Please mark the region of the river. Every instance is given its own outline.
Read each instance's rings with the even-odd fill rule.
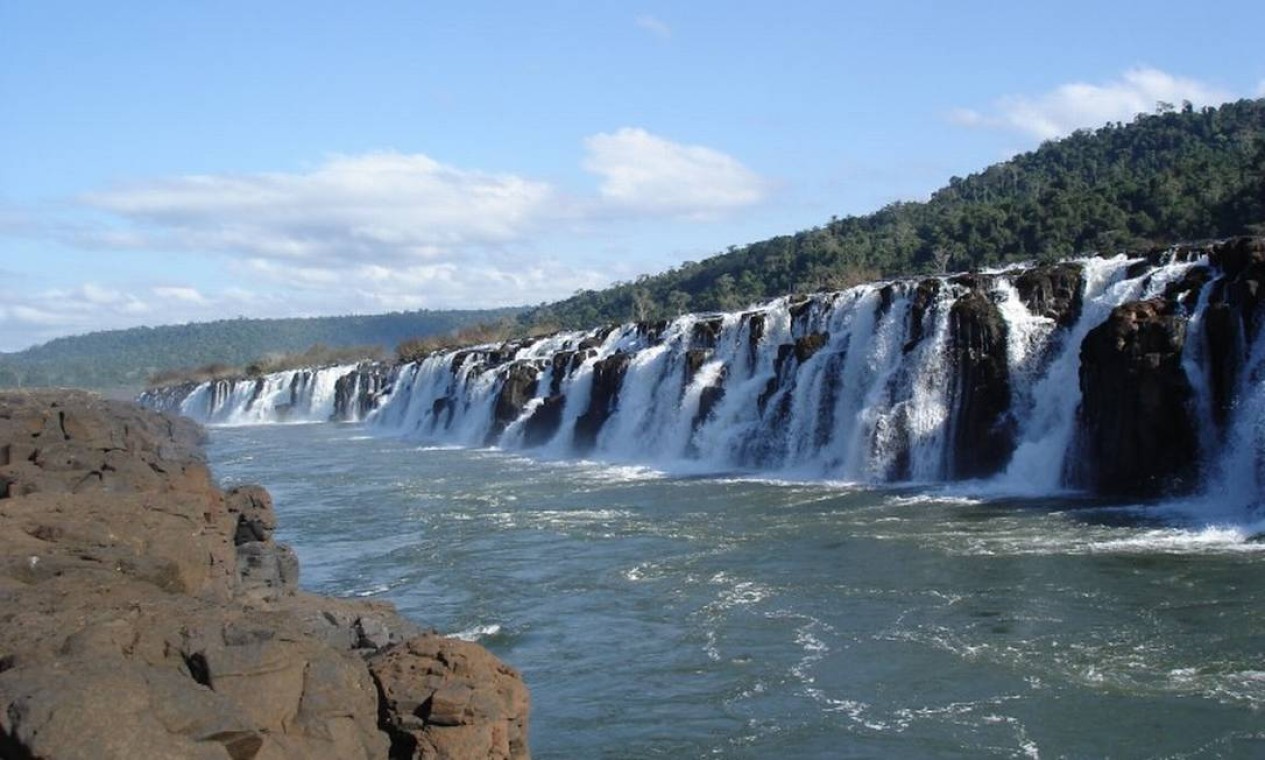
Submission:
[[[725,475],[671,475],[643,467],[532,459],[501,450],[426,446],[350,424],[321,424],[212,427],[208,450],[213,470],[224,486],[257,481],[273,492],[280,523],[278,538],[295,546],[302,562],[302,586],[321,593],[388,599],[416,621],[480,642],[523,673],[533,697],[531,744],[535,758],[1265,757],[1265,546],[1244,527],[1190,524],[1179,505],[1127,506],[1062,497],[1023,499],[981,496],[968,487],[867,487]]]

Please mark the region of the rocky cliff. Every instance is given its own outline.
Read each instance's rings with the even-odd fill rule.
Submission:
[[[222,491],[215,486],[200,452],[201,429],[192,422],[79,393],[0,393],[0,756],[11,758],[527,758],[528,693],[518,674],[475,644],[443,638],[399,617],[388,604],[323,598],[297,591],[298,563],[290,549],[272,540],[275,518],[268,492],[255,486]]]

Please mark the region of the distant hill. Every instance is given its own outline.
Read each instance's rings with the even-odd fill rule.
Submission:
[[[605,322],[664,318],[691,311],[729,310],[788,293],[836,289],[884,277],[977,268],[1021,260],[1046,259],[1257,232],[1265,221],[1265,100],[1245,100],[1215,108],[1161,106],[1157,114],[1079,132],[962,179],[955,177],[926,202],[897,202],[869,215],[834,218],[821,227],[757,242],[710,258],[599,291],[591,291],[523,313],[522,322],[578,328]]]
[[[0,354],[0,387],[68,386],[101,389],[140,389],[151,374],[164,369],[200,366],[213,363],[242,366],[268,355],[301,352],[319,343],[330,347],[377,346],[389,354],[399,342],[413,337],[446,334],[474,324],[513,318],[520,309],[461,311],[411,311],[377,315],[278,319],[239,319],[106,331],[56,339],[20,352]]]

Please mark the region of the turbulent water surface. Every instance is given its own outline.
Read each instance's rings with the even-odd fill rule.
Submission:
[[[1185,521],[1180,504],[1139,508],[1046,498],[1019,500],[926,488],[879,489],[716,476],[668,476],[646,468],[531,460],[503,451],[436,447],[375,435],[356,425],[309,424],[213,428],[210,449],[213,468],[224,483],[261,482],[275,494],[283,539],[298,548],[305,587],[325,593],[388,598],[414,619],[483,643],[522,671],[533,693],[532,750],[538,758],[1153,757],[1265,757],[1265,544],[1250,540],[1252,516],[1223,527]]]

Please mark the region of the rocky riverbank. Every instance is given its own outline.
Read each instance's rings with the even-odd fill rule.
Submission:
[[[195,423],[82,393],[0,393],[0,756],[10,758],[527,758],[528,693],[518,674],[479,646],[421,630],[385,604],[325,598],[297,591],[298,565],[291,549],[272,540],[275,518],[267,491],[255,486],[222,491],[215,486],[200,449],[202,431]]]

